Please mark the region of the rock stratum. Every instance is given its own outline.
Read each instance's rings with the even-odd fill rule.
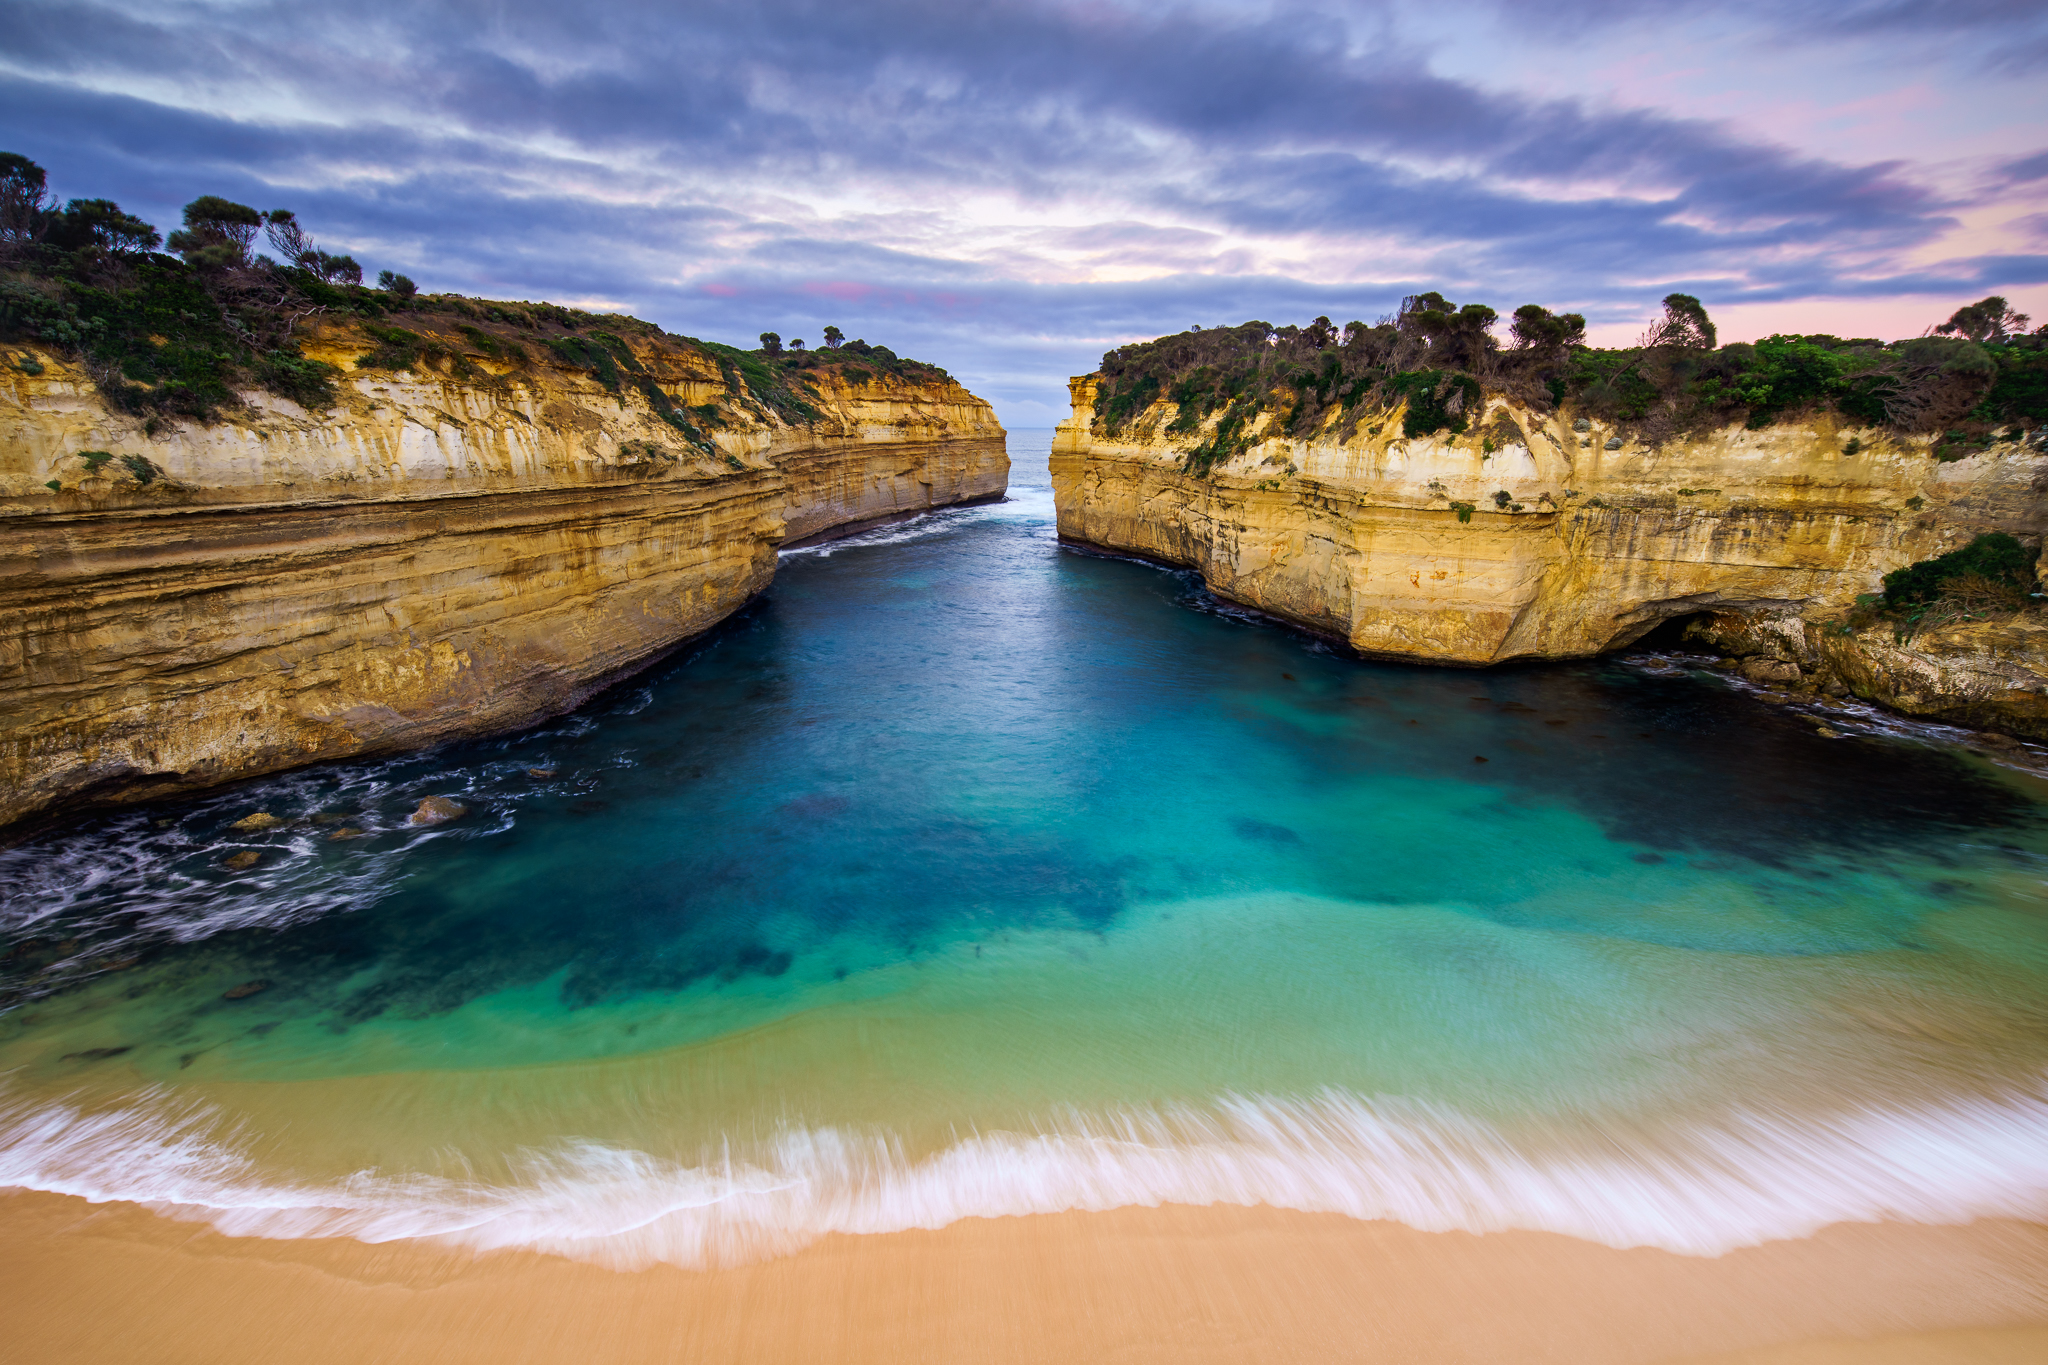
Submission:
[[[1177,407],[1162,399],[1111,435],[1096,415],[1099,375],[1072,380],[1073,416],[1058,428],[1050,464],[1063,540],[1196,569],[1216,594],[1340,639],[1369,657],[1466,666],[1589,656],[1632,645],[1663,623],[1687,617],[1693,639],[1791,671],[1773,680],[1850,692],[1912,714],[2048,737],[2048,631],[2027,621],[1962,623],[1901,640],[1891,627],[1847,625],[1858,596],[1876,592],[1883,574],[2000,530],[2037,544],[2048,521],[2048,458],[2034,442],[2007,440],[1961,460],[1936,460],[1933,438],[1853,426],[1831,413],[1751,429],[1739,423],[1650,444],[1606,423],[1532,408],[1489,392],[1464,433],[1405,438],[1400,407],[1290,438],[1274,434],[1274,414],[1260,414],[1247,446],[1197,475],[1188,456],[1215,423],[1169,435]]]
[[[544,347],[513,360],[475,328],[443,326],[402,369],[353,369],[379,342],[356,324],[333,324],[307,334],[304,355],[342,369],[337,405],[321,412],[257,391],[210,423],[142,421],[116,411],[62,350],[11,346],[0,389],[0,824],[64,803],[150,799],[315,761],[388,753],[528,723],[568,708],[726,617],[769,584],[780,545],[936,508],[1000,498],[1008,485],[1005,435],[988,404],[952,381],[830,366],[803,380],[806,412],[791,421],[713,350],[643,327],[585,369]]]

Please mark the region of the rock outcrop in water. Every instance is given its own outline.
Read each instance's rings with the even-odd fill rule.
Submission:
[[[1830,682],[1907,711],[2048,737],[2048,668],[2035,627],[1951,627],[1900,646],[1889,631],[1825,629],[1892,570],[1957,548],[1984,531],[2006,531],[2033,544],[2048,526],[2048,458],[2037,441],[2003,440],[1961,460],[1936,460],[1937,438],[1856,426],[1832,412],[1750,428],[1740,423],[1647,443],[1619,427],[1485,393],[1462,433],[1404,437],[1401,408],[1347,421],[1340,411],[1306,435],[1279,436],[1279,412],[1260,412],[1239,449],[1197,474],[1188,453],[1213,435],[1214,419],[1169,434],[1177,407],[1162,396],[1111,435],[1096,416],[1100,375],[1072,380],[1073,415],[1057,432],[1051,468],[1063,540],[1197,568],[1217,594],[1332,635],[1370,656],[1467,666],[1587,656],[1629,645],[1673,618],[1699,617],[1711,644],[1799,665],[1808,681]]]
[[[485,331],[444,318],[417,323],[393,369],[352,368],[381,344],[373,329],[349,322],[313,331],[303,354],[342,368],[338,405],[321,412],[257,391],[210,423],[123,416],[61,349],[14,345],[0,385],[0,611],[10,623],[0,653],[0,824],[66,800],[152,798],[318,760],[390,752],[523,724],[563,710],[722,619],[769,584],[780,543],[921,511],[1000,497],[1008,484],[1004,434],[988,404],[938,372],[812,366],[797,400],[758,393],[728,355],[642,325],[583,350],[500,348]]]

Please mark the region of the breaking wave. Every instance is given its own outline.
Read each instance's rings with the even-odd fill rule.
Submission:
[[[1256,1205],[1392,1220],[1426,1231],[1542,1230],[1622,1248],[1643,1246],[1707,1256],[1773,1239],[1806,1236],[1831,1223],[1893,1220],[1950,1225],[1988,1216],[2038,1218],[2048,1213],[2048,1095],[2037,1091],[1902,1109],[1870,1108],[1819,1120],[1748,1111],[1680,1135],[1653,1138],[1605,1129],[1579,1140],[1517,1146],[1496,1128],[1444,1109],[1328,1091],[1310,1100],[1231,1097],[1207,1107],[1124,1111],[1109,1117],[1070,1116],[1035,1133],[979,1133],[926,1157],[910,1158],[890,1135],[790,1128],[744,1157],[719,1151],[691,1165],[584,1141],[521,1155],[514,1179],[497,1183],[365,1171],[328,1183],[268,1177],[211,1113],[156,1094],[126,1111],[93,1113],[65,1104],[0,1105],[0,1184],[110,1201],[128,1200],[232,1234],[284,1238],[347,1235],[370,1243],[416,1237],[481,1251],[522,1247],[630,1269],[660,1262],[701,1269],[787,1254],[823,1236],[937,1228],[960,1219],[1170,1203]]]

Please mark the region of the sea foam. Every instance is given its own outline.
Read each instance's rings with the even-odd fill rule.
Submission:
[[[1963,1223],[1982,1216],[2048,1216],[2048,1094],[2037,1091],[1896,1109],[1869,1108],[1821,1119],[1746,1112],[1672,1136],[1602,1128],[1579,1140],[1517,1146],[1496,1128],[1439,1108],[1328,1091],[1308,1100],[1231,1097],[1212,1105],[1067,1117],[1036,1132],[979,1133],[915,1159],[887,1134],[792,1128],[744,1156],[718,1152],[690,1164],[583,1141],[520,1155],[514,1178],[497,1184],[370,1171],[323,1183],[267,1175],[212,1113],[159,1095],[114,1113],[15,1101],[0,1109],[0,1184],[105,1200],[128,1200],[232,1234],[280,1238],[346,1236],[370,1242],[419,1237],[477,1250],[526,1248],[632,1269],[661,1261],[690,1268],[731,1265],[791,1252],[823,1236],[938,1228],[963,1218],[1181,1203],[1255,1205],[1396,1221],[1424,1231],[1547,1230],[1619,1248],[1646,1246],[1703,1257],[1844,1222]]]

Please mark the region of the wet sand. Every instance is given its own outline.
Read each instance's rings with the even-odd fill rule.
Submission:
[[[1553,1362],[1580,1365],[1709,1358],[1724,1365],[1924,1365],[2048,1360],[2048,1225],[1991,1220],[1960,1228],[1853,1224],[1708,1260],[1649,1250],[1619,1251],[1546,1233],[1438,1234],[1335,1216],[1217,1206],[966,1220],[938,1230],[827,1239],[792,1256],[712,1273],[661,1267],[631,1273],[525,1252],[476,1256],[427,1244],[231,1238],[131,1206],[16,1191],[0,1196],[0,1307],[12,1362],[323,1363],[356,1362],[846,1362]]]

